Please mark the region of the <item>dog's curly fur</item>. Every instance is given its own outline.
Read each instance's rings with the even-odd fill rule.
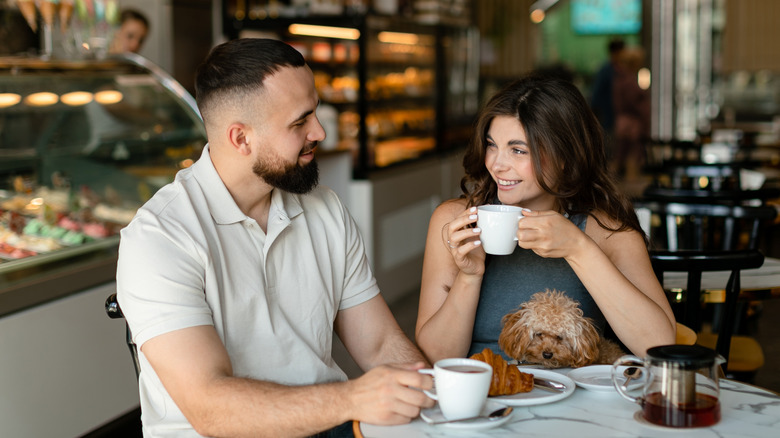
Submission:
[[[502,332],[499,337],[499,345],[507,355],[521,362],[540,364],[547,368],[580,367],[596,363],[603,364],[611,364],[624,353],[616,343],[600,336],[591,319],[584,317],[578,302],[574,301],[562,292],[550,289],[533,295],[530,300],[523,304],[514,312],[504,316]]]

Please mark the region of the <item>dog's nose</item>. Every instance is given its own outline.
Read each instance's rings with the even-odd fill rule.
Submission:
[[[544,358],[549,360],[550,359],[553,357],[553,353],[552,352],[544,351],[542,355]]]

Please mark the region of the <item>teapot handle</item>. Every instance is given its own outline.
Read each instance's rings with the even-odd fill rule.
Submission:
[[[619,371],[619,367],[623,365],[636,365],[644,367],[644,360],[634,355],[626,355],[617,359],[612,365],[611,376],[613,385],[619,394],[625,399],[631,402],[637,403],[639,400],[635,397],[629,395],[618,382],[619,377],[622,377],[622,372]]]

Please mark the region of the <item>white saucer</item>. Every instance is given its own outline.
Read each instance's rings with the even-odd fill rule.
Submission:
[[[592,391],[603,392],[616,392],[615,388],[612,381],[612,365],[593,365],[574,369],[568,373],[568,377],[572,379],[578,386]],[[644,383],[644,379],[641,375],[639,379],[632,379],[628,386],[627,390],[630,391],[641,388]],[[617,379],[618,384],[622,385],[626,379],[622,374],[628,366],[620,366],[618,369],[619,375]]]
[[[449,423],[441,423],[434,426],[456,429],[469,430],[490,429],[504,424],[510,420],[513,414],[511,412],[508,416],[493,420],[485,418]],[[433,408],[422,410],[420,414],[421,418],[427,423],[446,420],[437,404]],[[506,406],[505,404],[499,403],[491,400],[487,400],[482,410],[481,415],[487,415],[496,410]]]
[[[525,406],[538,405],[555,402],[569,397],[575,390],[576,386],[575,382],[564,374],[552,370],[540,369],[529,369],[524,367],[519,369],[524,372],[533,374],[535,378],[550,380],[564,385],[564,390],[560,392],[552,392],[535,387],[531,392],[519,393],[513,395],[488,397],[489,399],[510,406]]]

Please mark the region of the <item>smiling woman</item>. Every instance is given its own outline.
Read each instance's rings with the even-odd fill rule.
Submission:
[[[488,348],[507,357],[497,343],[504,316],[526,302],[534,293],[553,287],[580,303],[584,315],[594,320],[597,329],[604,332],[608,324],[627,348],[639,355],[651,346],[674,343],[674,317],[650,264],[643,233],[630,202],[619,191],[607,167],[601,128],[582,95],[571,82],[548,77],[530,76],[514,82],[491,98],[478,117],[474,139],[464,155],[463,195],[440,205],[431,216],[425,254],[416,336],[420,347],[430,360],[474,354]],[[507,204],[525,208],[514,234],[514,251],[508,255],[490,255],[482,248],[482,229],[476,226],[480,214],[477,207],[486,204]]]

